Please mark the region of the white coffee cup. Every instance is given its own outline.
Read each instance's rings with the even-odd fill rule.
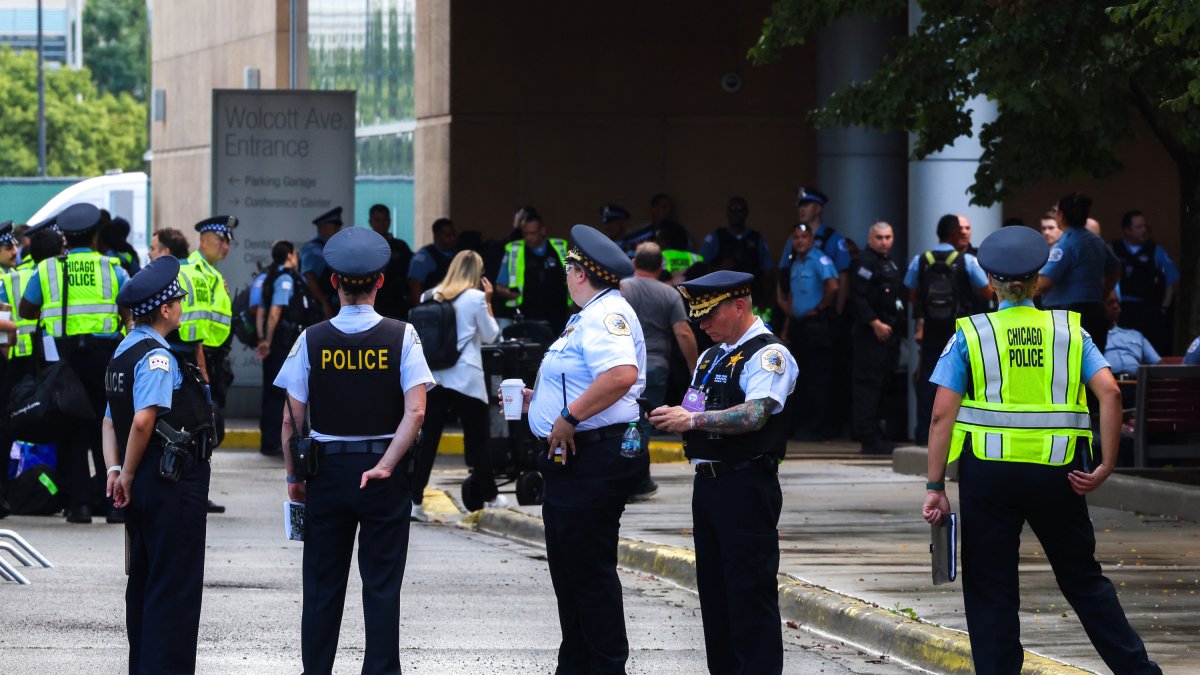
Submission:
[[[505,379],[500,386],[505,420],[520,420],[522,415],[524,382],[520,379]]]

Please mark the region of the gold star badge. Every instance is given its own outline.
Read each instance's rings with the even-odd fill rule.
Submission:
[[[739,352],[729,357],[728,364],[731,370],[732,370],[737,363],[744,358],[741,352]]]

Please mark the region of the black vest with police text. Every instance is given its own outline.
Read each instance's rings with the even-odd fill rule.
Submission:
[[[133,394],[134,373],[136,365],[152,350],[162,348],[161,344],[152,338],[147,337],[113,358],[105,373],[105,389],[120,453],[123,459],[135,413]],[[213,410],[206,394],[204,381],[199,369],[195,364],[176,359],[176,365],[184,370],[181,387],[173,391],[170,411],[156,417],[177,431],[186,431],[194,436],[213,433]],[[152,433],[148,446],[161,445],[161,438]]]
[[[313,430],[322,434],[337,436],[380,436],[394,434],[404,414],[404,398],[400,372],[406,322],[384,318],[369,330],[356,333],[345,333],[326,321],[308,328],[306,338],[309,361],[309,406]]]
[[[1121,292],[1123,296],[1129,296],[1148,303],[1160,304],[1165,294],[1165,277],[1155,264],[1156,244],[1147,240],[1136,253],[1131,252],[1123,240],[1119,240],[1112,243],[1112,249],[1122,263]]]
[[[783,414],[770,414],[765,427],[751,433],[730,435],[716,434],[701,430],[689,431],[683,434],[685,454],[690,459],[729,461],[745,461],[764,454],[783,458],[786,450],[787,424]],[[760,350],[769,345],[777,345],[782,353],[786,348],[776,336],[769,332],[751,338],[720,360],[706,386],[705,411],[717,411],[726,409],[745,402],[745,393],[739,385],[740,376],[747,364]],[[699,390],[721,349],[718,344],[706,351],[702,356],[692,383]]]

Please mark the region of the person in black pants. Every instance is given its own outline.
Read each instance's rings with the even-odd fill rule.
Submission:
[[[463,427],[466,461],[473,469],[468,479],[472,502],[467,508],[501,508],[507,505],[506,498],[499,496],[488,451],[488,402],[481,350],[482,343],[492,343],[499,337],[500,329],[492,314],[492,285],[483,275],[483,259],[477,252],[466,250],[456,254],[442,282],[424,294],[422,300],[432,299],[453,304],[459,355],[453,364],[436,364],[433,376],[440,386],[429,391],[421,439],[416,448],[416,463],[411,481],[413,501],[411,519],[425,522],[429,519],[422,507],[423,492],[428,483],[447,416],[456,410]]]
[[[680,291],[689,301],[689,315],[717,344],[702,354],[682,406],[655,408],[649,419],[659,430],[683,434],[687,456],[696,466],[692,505],[697,577],[709,670],[713,673],[781,673],[784,664],[778,593],[779,542],[777,527],[783,501],[777,470],[786,450],[788,423],[783,405],[796,385],[798,368],[785,347],[751,311],[751,275],[732,272],[717,272],[680,285]]]
[[[363,673],[400,674],[399,644],[400,602],[409,535],[409,480],[402,466],[424,417],[426,389],[433,384],[419,340],[410,324],[378,315],[372,307],[392,252],[385,239],[367,228],[347,228],[330,237],[322,252],[342,305],[337,316],[304,330],[273,383],[287,391],[282,428],[282,444],[311,443],[318,460],[316,474],[300,473],[292,452],[285,452],[289,499],[305,504],[301,651],[305,674],[326,675],[333,671],[356,531],[360,531],[358,559],[363,585],[365,640]],[[299,440],[298,431],[310,411],[312,427],[306,439]]]
[[[263,285],[261,308],[256,317],[256,330],[259,337],[256,355],[262,362],[263,382],[260,419],[260,453],[266,455],[282,455],[282,448],[278,431],[281,427],[286,394],[280,389],[269,385],[278,374],[289,350],[300,333],[303,310],[298,304],[303,302],[303,289],[298,285],[302,282],[296,272],[300,263],[294,243],[280,240],[274,243],[271,250],[272,264]]]
[[[182,309],[178,300],[185,294],[178,283],[179,263],[175,257],[163,256],[148,264],[121,291],[116,301],[132,313],[136,325],[120,343],[103,379],[110,413],[103,426],[108,493],[123,512],[129,546],[126,616],[130,675],[195,672],[202,594],[212,433],[213,410],[199,367],[176,360],[164,336],[179,326]]]
[[[901,271],[889,256],[894,237],[892,228],[887,222],[877,222],[868,233],[868,247],[850,266],[850,287],[849,308],[854,320],[852,335],[854,357],[852,371],[852,401],[854,430],[863,454],[890,454],[893,446],[882,428],[881,408],[885,383],[896,369],[899,353],[899,336],[897,332],[904,309],[901,299]]]

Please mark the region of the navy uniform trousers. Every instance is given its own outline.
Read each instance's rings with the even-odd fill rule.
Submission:
[[[1063,594],[1077,614],[1089,639],[1111,671],[1122,675],[1161,674],[1157,665],[1148,659],[1144,644],[1127,620],[1112,584],[1102,573],[1095,556],[1095,537],[1085,498],[1072,491],[1066,475],[1076,466],[1053,467],[1026,463],[979,460],[966,445],[960,462],[963,592],[973,661],[978,675],[1020,673],[1024,657],[1019,627],[1020,600],[1018,570],[1020,532],[1027,521],[1041,544]],[[1081,443],[1075,454],[1085,451]]]
[[[627,499],[648,469],[649,456],[646,452],[635,458],[623,458],[619,453],[623,430],[614,437],[576,446],[576,454],[569,457],[565,467],[546,458],[544,452],[539,454],[538,466],[547,483],[543,510],[548,562],[557,601],[562,636],[556,673],[562,675],[581,673],[624,673],[629,651],[623,610],[622,587],[616,569],[620,519]]]
[[[782,497],[776,467],[754,466],[714,478],[698,474],[695,479],[692,504],[697,583],[701,606],[708,667],[712,674],[766,675],[783,671],[783,652],[777,579],[780,557],[777,527],[782,505]]]
[[[408,549],[410,500],[408,478],[402,471],[385,480],[373,480],[360,490],[361,474],[378,464],[379,454],[341,454],[320,456],[318,474],[307,482],[303,563],[303,603],[301,647],[305,675],[327,675],[333,671],[356,532],[359,532],[359,570],[362,581],[365,634],[364,675],[401,674],[399,654],[400,596]]]
[[[131,488],[131,503],[126,509],[126,532],[129,539],[129,575],[126,593],[126,624],[130,647],[129,668],[130,675],[158,675],[194,673],[203,586],[208,490],[211,465],[190,455],[186,458],[180,481],[173,483],[158,476],[162,451],[158,445],[149,445],[138,467]]]

